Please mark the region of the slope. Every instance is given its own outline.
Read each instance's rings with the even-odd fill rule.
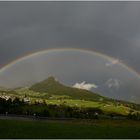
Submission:
[[[52,77],[50,77],[46,80],[42,81],[39,83],[35,84],[29,88],[31,90],[36,92],[47,93],[51,95],[63,95],[68,96],[73,99],[78,99],[83,100],[81,99],[88,100],[100,100],[101,98],[105,99],[106,98],[99,95],[100,94],[93,93],[87,90],[79,89],[66,86],[65,86],[57,81],[56,79],[55,81],[55,78],[51,76]]]

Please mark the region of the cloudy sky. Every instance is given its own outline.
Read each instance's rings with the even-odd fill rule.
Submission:
[[[140,71],[140,62],[139,64],[140,56],[140,14],[140,2],[0,2],[0,67],[20,57],[32,52],[36,52],[44,49],[61,48],[77,48],[82,49],[95,50],[106,55],[109,55],[115,59],[111,61],[95,55],[84,54],[77,51],[74,55],[72,51],[68,53],[67,51],[57,53],[53,52],[46,56],[39,56],[31,60],[31,59],[18,65],[13,67],[9,70],[0,74],[0,83],[2,86],[7,85],[11,87],[16,85],[17,82],[26,85],[26,80],[31,83],[38,79],[40,80],[49,74],[53,74],[60,78],[63,82],[69,85],[76,85],[84,87],[91,87],[93,91],[97,91],[106,96],[138,102],[140,101],[140,87],[139,89],[140,80],[139,76],[121,67],[118,63],[121,62],[134,69],[139,73]],[[24,68],[31,64],[37,67],[35,72],[38,76],[33,80],[34,75],[30,74],[27,77],[31,79],[24,78],[26,74],[32,72],[32,66],[24,75]],[[61,72],[58,68],[62,63],[63,59],[63,64]],[[66,71],[65,65],[72,66]],[[72,64],[74,58],[78,61]],[[38,70],[38,64],[42,68]],[[52,66],[52,60],[55,65],[56,66]],[[76,75],[71,78],[71,74]],[[15,84],[12,83],[13,80],[15,80]],[[6,78],[10,76],[10,79]],[[46,67],[48,71],[46,72]],[[46,75],[44,75],[45,71]]]

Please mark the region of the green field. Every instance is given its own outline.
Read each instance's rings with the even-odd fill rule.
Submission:
[[[100,101],[100,99],[97,99],[92,101],[81,99],[83,100],[75,99],[67,99],[65,95],[59,95],[59,96],[54,95],[50,96],[53,98],[47,98],[47,93],[42,93],[36,92],[26,89],[22,88],[24,89],[19,89],[15,91],[18,93],[11,93],[11,91],[6,93],[5,94],[12,97],[16,96],[17,97],[21,100],[24,98],[25,94],[30,98],[30,104],[34,104],[36,102],[44,102],[48,104],[59,105],[64,105],[72,107],[85,108],[97,108],[101,110],[106,114],[114,113],[126,116],[127,115],[131,112],[130,111],[136,112],[140,113],[139,108],[134,110],[133,105],[132,105],[128,103],[128,107],[126,103],[119,103],[116,101],[112,102],[112,100],[104,101]],[[1,95],[2,95],[1,91],[0,94]]]
[[[42,120],[38,121],[32,120],[0,120],[0,138],[140,138],[140,122],[136,121],[132,121],[126,120],[128,121],[112,120],[94,120],[92,121],[86,120],[79,121],[81,120],[65,121],[46,121]]]
[[[104,112],[108,113],[112,112],[117,113],[123,115],[128,115],[128,114],[130,110],[131,109],[122,105],[116,106],[112,103],[111,102],[105,103],[103,103],[96,101],[97,102],[93,101],[75,100],[69,100],[71,99],[67,100],[65,99],[63,100],[47,100],[47,103],[50,104],[54,104],[58,105],[63,103],[64,104],[68,106],[73,106],[85,108],[99,108]]]

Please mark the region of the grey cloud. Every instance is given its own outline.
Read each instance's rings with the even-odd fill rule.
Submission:
[[[1,18],[0,27],[0,66],[28,53],[44,49],[65,47],[66,48],[70,47],[74,48],[89,49],[94,49],[100,52],[113,57],[118,60],[120,60],[135,69],[139,72],[140,70],[139,56],[140,52],[139,42],[140,38],[140,2],[0,2],[0,20]],[[127,85],[131,85],[135,88],[131,88],[131,92],[135,92],[136,96],[139,96],[139,86],[138,88],[139,80],[136,79],[132,80],[134,76],[128,74],[125,70],[115,65],[110,68],[103,68],[108,61],[103,62],[98,66],[93,68],[85,64],[83,67],[90,67],[87,71],[86,75],[83,74],[84,70],[79,74],[75,74],[75,76],[71,78],[65,73],[61,72],[59,73],[54,70],[50,68],[50,72],[51,71],[66,84],[71,85],[76,82],[81,82],[79,81],[84,80],[90,83],[93,82],[102,85],[98,91],[102,93],[104,90],[104,95],[110,96],[110,94],[106,88],[104,84],[109,77],[116,78],[115,76],[116,74],[118,79],[123,78],[123,83],[126,83],[121,87],[121,92],[116,94],[112,93],[112,97],[120,98],[119,97],[130,99],[122,92],[128,92],[128,96],[132,94],[126,89],[130,86]],[[45,71],[37,69],[36,74],[38,70],[42,72],[42,77],[37,77],[31,81],[29,79],[28,83],[33,83],[38,78],[43,79],[48,73],[44,75]],[[71,68],[72,72],[78,73],[78,70]],[[112,70],[109,75],[106,75],[106,71],[109,71]],[[100,60],[95,59],[94,63],[95,62],[98,64]],[[65,80],[59,75],[64,74]],[[93,71],[95,72],[94,76],[90,76]],[[88,64],[93,64],[92,63],[86,60]],[[48,65],[52,68],[52,63]],[[24,72],[21,68],[21,72],[25,73]],[[97,78],[101,75],[99,74],[103,75],[99,78]],[[65,66],[66,70],[69,69]],[[34,77],[34,74],[30,76]],[[95,82],[93,79],[97,79]],[[137,88],[137,91],[133,90]],[[103,67],[101,64],[103,63]],[[19,78],[20,81],[20,75]]]
[[[119,80],[110,78],[110,79],[107,80],[105,84],[107,85],[107,87],[111,89],[112,88],[116,88],[116,89],[120,88],[121,84],[120,86],[120,81]]]

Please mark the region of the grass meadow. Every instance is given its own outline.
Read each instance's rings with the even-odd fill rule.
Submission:
[[[121,120],[79,120],[66,121],[46,120],[0,120],[0,138],[140,138],[140,123],[139,121]]]

